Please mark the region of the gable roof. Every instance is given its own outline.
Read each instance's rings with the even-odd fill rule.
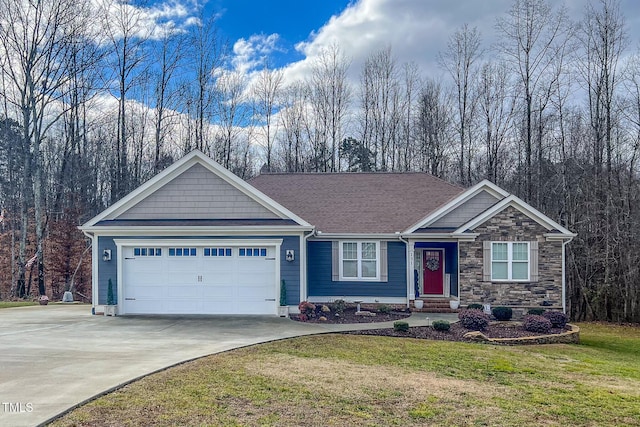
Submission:
[[[492,196],[495,197],[496,201],[501,200],[508,196],[510,194],[488,180],[484,180],[469,188],[447,203],[441,206],[436,210],[429,213],[416,223],[410,226],[404,233],[412,233],[421,228],[424,228],[437,221],[453,211],[481,193],[486,192]]]
[[[268,213],[268,217],[295,221],[299,225],[306,227],[312,227],[306,221],[266,195],[262,193],[198,150],[194,150],[130,193],[81,226],[80,230],[89,230],[98,224],[103,225],[105,221],[115,221],[123,214],[139,204],[144,205],[143,201],[153,199],[153,195],[192,168],[197,165],[204,167],[207,171],[220,178],[229,188],[244,198],[247,202],[256,203]],[[123,219],[132,219],[125,215]]]
[[[392,233],[401,232],[455,197],[464,192],[463,188],[446,182],[427,173],[381,173],[273,173],[260,175],[249,181],[250,184],[315,226],[317,230],[326,233],[352,233],[356,234],[375,233]]]
[[[561,225],[530,205],[514,195],[510,195],[482,213],[459,227],[454,233],[464,233],[477,227],[495,215],[507,208],[512,207],[516,209],[531,218],[544,227],[551,233],[555,233],[560,237],[574,237],[577,235]]]

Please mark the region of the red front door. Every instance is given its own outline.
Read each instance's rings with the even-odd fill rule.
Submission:
[[[423,265],[424,293],[429,294],[442,295],[444,290],[443,254],[443,250],[425,250],[423,253]]]

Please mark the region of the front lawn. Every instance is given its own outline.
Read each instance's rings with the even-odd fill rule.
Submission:
[[[26,306],[30,306],[39,304],[38,302],[28,301],[0,301],[0,309],[7,308],[19,307]]]
[[[157,425],[353,425],[497,425],[501,426],[562,425],[640,425],[640,327],[594,324],[580,324],[582,344],[504,347],[492,345],[369,336],[325,335],[298,338],[245,348],[197,360],[145,378],[77,409],[56,422],[56,426]]]

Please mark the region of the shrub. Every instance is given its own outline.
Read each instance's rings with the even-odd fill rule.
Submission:
[[[538,315],[526,315],[523,320],[523,325],[524,329],[531,332],[544,333],[549,333],[552,327],[552,324],[550,320],[542,316]]]
[[[477,309],[467,309],[459,312],[458,317],[462,326],[466,329],[478,331],[483,330],[489,325],[490,317],[481,310]]]
[[[474,303],[467,305],[467,309],[470,309],[483,310],[484,308],[482,304]]]
[[[409,324],[405,321],[395,321],[393,325],[395,331],[403,332],[407,332],[409,329]]]
[[[543,317],[547,318],[551,323],[553,328],[559,328],[564,329],[569,319],[567,315],[562,312],[556,311],[547,311],[543,313]]]
[[[543,308],[532,308],[528,310],[528,314],[531,315],[543,315],[543,314],[545,311],[545,309]]]
[[[344,311],[346,307],[346,301],[342,299],[338,299],[331,303],[330,305],[330,309],[331,307],[332,311],[339,315],[341,315]]]
[[[315,313],[316,307],[313,303],[306,301],[301,301],[298,307],[301,314],[301,315],[305,315],[307,318],[312,317]]]
[[[441,331],[448,331],[450,328],[450,324],[448,321],[444,320],[435,320],[432,325],[434,329],[434,330]]]
[[[513,314],[513,312],[511,308],[502,306],[500,306],[492,308],[492,313],[495,318],[500,321],[507,321],[511,319]]]
[[[383,304],[378,307],[378,312],[383,314],[387,314],[391,312],[393,308],[387,305]]]
[[[280,306],[287,306],[286,284],[284,279],[281,280],[280,295],[280,300],[279,302]]]

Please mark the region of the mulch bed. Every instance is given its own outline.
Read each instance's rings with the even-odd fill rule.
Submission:
[[[370,335],[426,339],[435,340],[458,341],[469,341],[462,337],[470,331],[464,328],[458,323],[451,323],[449,331],[444,332],[435,330],[431,327],[412,327],[406,332],[397,331],[392,328],[377,329],[345,332],[346,334],[363,335]],[[567,331],[565,329],[553,328],[549,334],[542,334],[526,331],[520,326],[514,326],[506,327],[503,325],[492,324],[481,332],[486,336],[490,338],[508,338],[531,337],[562,333]]]
[[[381,313],[377,312],[375,316],[368,316],[356,315],[356,309],[349,307],[344,310],[340,315],[337,315],[332,312],[328,313],[317,313],[315,317],[305,320],[308,323],[350,324],[351,323],[368,323],[392,321],[401,320],[406,318],[412,314],[408,311],[394,311],[387,313]],[[291,314],[290,317],[292,320],[301,321],[299,315]],[[326,320],[319,320],[323,314]]]

